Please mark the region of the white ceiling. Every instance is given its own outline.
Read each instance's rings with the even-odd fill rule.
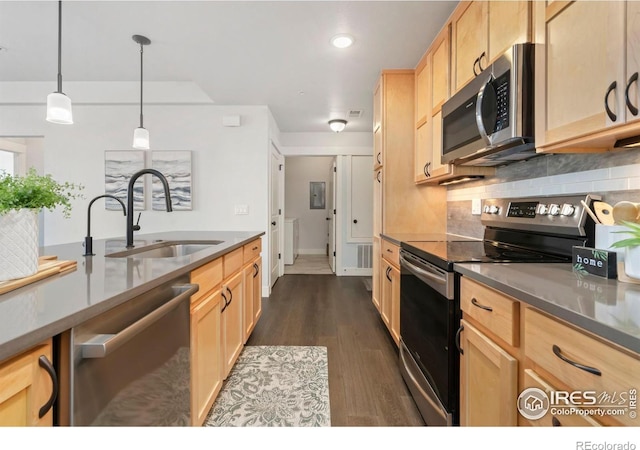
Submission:
[[[350,120],[346,131],[369,132],[372,124],[372,92],[381,69],[414,68],[456,5],[457,1],[121,1],[92,1],[68,0],[63,3],[63,42],[62,63],[63,85],[67,81],[138,81],[140,76],[139,47],[130,37],[136,33],[147,37],[153,42],[144,50],[144,81],[191,81],[198,85],[217,105],[269,105],[281,132],[328,132],[327,121],[333,112],[344,113],[351,109],[363,109],[363,118]],[[0,1],[0,81],[55,81],[57,72],[57,1]],[[339,50],[330,45],[330,38],[337,33],[350,33],[356,40],[352,48]]]

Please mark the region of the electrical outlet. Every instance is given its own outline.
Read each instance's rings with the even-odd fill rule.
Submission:
[[[472,199],[472,207],[471,214],[474,215],[481,215],[482,204],[481,199]]]
[[[248,215],[249,211],[248,210],[248,205],[235,205],[235,215]]]

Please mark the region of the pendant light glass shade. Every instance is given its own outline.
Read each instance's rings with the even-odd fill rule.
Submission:
[[[48,95],[47,98],[47,109],[46,120],[53,123],[60,124],[73,124],[72,109],[71,100],[62,91],[61,57],[62,47],[62,1],[58,1],[58,63],[57,86],[57,91]]]
[[[47,95],[47,111],[46,120],[53,123],[60,124],[73,124],[71,101],[66,95],[60,92],[55,92]]]
[[[342,119],[333,119],[328,122],[329,125],[332,131],[338,133],[344,130],[345,126],[346,128],[347,121]]]
[[[146,150],[150,149],[149,138],[149,131],[142,127],[139,127],[134,130],[133,143],[133,148],[137,149]]]

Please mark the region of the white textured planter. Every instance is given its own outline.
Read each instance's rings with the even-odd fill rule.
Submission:
[[[0,282],[29,276],[35,274],[38,269],[38,225],[37,212],[26,209],[0,214]]]
[[[633,246],[629,247],[625,247],[625,261],[624,266],[626,275],[636,279],[640,279],[640,246]]]

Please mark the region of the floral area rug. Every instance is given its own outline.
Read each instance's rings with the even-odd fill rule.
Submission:
[[[210,427],[220,426],[239,427],[314,427],[330,426],[327,347],[311,346],[246,346],[235,364],[215,402],[204,425]]]

